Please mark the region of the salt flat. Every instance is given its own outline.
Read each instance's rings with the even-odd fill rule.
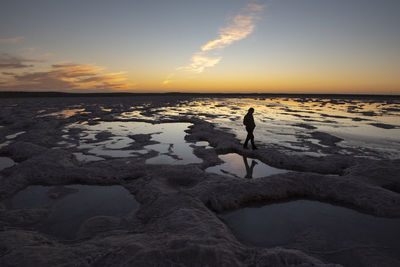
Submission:
[[[244,225],[233,222],[226,224],[219,216],[228,212],[296,199],[316,200],[332,204],[346,210],[343,214],[361,213],[374,218],[388,220],[390,225],[397,224],[400,213],[400,99],[393,97],[374,99],[370,97],[220,97],[167,95],[139,96],[126,97],[86,97],[0,98],[0,161],[0,220],[0,266],[51,266],[65,264],[69,266],[162,265],[168,262],[172,265],[183,265],[236,266],[248,265],[269,266],[331,266],[348,263],[349,257],[360,266],[400,266],[399,248],[374,239],[375,233],[363,240],[364,244],[354,243],[334,248],[337,253],[326,255],[333,248],[322,245],[325,236],[311,231],[307,237],[280,243],[279,247],[258,245],[243,241],[228,225]],[[52,195],[51,188],[68,188],[68,185],[104,187],[120,186],[123,193],[128,192],[138,202],[122,215],[98,211],[89,218],[75,215],[70,218],[63,216],[62,220],[72,220],[76,226],[67,234],[40,230],[50,222],[57,224],[54,214],[64,214],[61,203],[74,195],[80,196],[79,190]],[[48,204],[37,207],[29,206],[29,200],[19,206],[11,205],[17,196],[33,186],[43,186],[50,190],[45,197]],[[242,149],[245,133],[242,120],[249,107],[254,107],[256,128],[254,133],[259,150]],[[394,226],[383,230],[385,235],[390,235]],[[328,250],[316,254],[315,247]],[[330,226],[330,234],[336,230]]]

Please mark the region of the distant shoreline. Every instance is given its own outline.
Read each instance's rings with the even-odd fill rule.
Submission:
[[[126,92],[104,93],[79,93],[57,92],[24,92],[20,91],[16,92],[12,91],[4,91],[0,93],[0,98],[19,98],[42,97],[123,97],[146,96],[171,96],[194,97],[256,97],[261,98],[265,97],[272,98],[280,97],[299,98],[324,98],[369,99],[400,99],[400,95],[384,95],[376,94],[378,95],[364,94],[314,94],[274,93],[192,93],[176,92],[154,93],[130,93]]]

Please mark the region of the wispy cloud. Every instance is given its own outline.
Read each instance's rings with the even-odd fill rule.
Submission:
[[[2,53],[1,55],[0,53],[0,69],[16,69],[32,67],[34,65],[30,64],[25,64],[28,63],[39,62],[41,61],[30,59],[26,59],[21,57],[13,56],[10,55],[6,53]]]
[[[222,60],[221,51],[235,42],[244,39],[254,31],[255,27],[255,23],[259,17],[259,13],[263,10],[265,6],[253,2],[247,4],[239,13],[230,20],[227,26],[220,28],[219,33],[217,38],[208,42],[201,46],[200,51],[193,54],[188,65],[176,68],[177,71],[187,71],[195,73],[202,73],[207,68],[213,67]],[[171,84],[174,73],[172,73],[163,81],[163,85]]]
[[[252,3],[246,6],[242,11],[242,12],[234,17],[229,25],[225,27],[220,29],[219,35],[217,39],[210,41],[201,47],[201,51],[208,51],[216,49],[221,49],[226,47],[232,44],[233,42],[241,40],[245,38],[254,31],[255,26],[255,22],[258,17],[257,13],[262,10],[263,10],[264,6]]]
[[[56,65],[52,65],[52,73],[56,74],[58,76],[67,78],[71,78],[78,77],[95,75],[96,73],[101,71],[105,69],[104,68],[93,65],[85,64],[54,64]]]
[[[204,68],[212,67],[219,63],[222,58],[221,56],[210,56],[206,53],[202,52],[197,52],[199,53],[196,53],[191,57],[191,61],[189,65],[177,68],[177,70],[182,70],[191,71],[197,73],[201,73],[206,69]]]
[[[162,84],[165,85],[167,85],[172,82],[172,78],[173,78],[175,74],[174,73],[170,73],[172,74],[169,74],[165,80],[164,80]]]
[[[17,36],[19,37],[9,38],[5,38],[1,39],[0,37],[0,43],[15,43],[24,39],[24,37],[22,36]]]
[[[104,68],[95,65],[85,64],[56,64],[51,66],[47,71],[31,72],[27,72],[20,74],[9,72],[3,72],[2,74],[7,77],[7,83],[0,85],[0,90],[13,90],[36,91],[120,91],[134,89],[134,84],[128,82],[124,72],[110,73],[103,73]]]

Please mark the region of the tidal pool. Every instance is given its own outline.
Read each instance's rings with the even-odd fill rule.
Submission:
[[[362,258],[374,255],[400,260],[400,219],[381,218],[361,213],[351,209],[320,202],[307,200],[297,200],[288,202],[271,204],[260,207],[249,207],[221,214],[219,216],[229,227],[239,240],[250,245],[266,247],[274,247],[279,246],[299,249],[322,258],[330,262],[340,263],[346,266],[364,266],[360,263],[368,259]],[[362,254],[365,250],[368,254]]]
[[[170,126],[169,123],[162,124],[161,132],[152,135],[152,140],[153,140],[159,143],[153,145],[145,146],[145,149],[150,149],[159,152],[158,156],[146,160],[146,164],[181,164],[200,163],[203,161],[201,159],[194,155],[192,146],[184,140],[186,134],[185,132],[191,124],[187,123],[172,123]]]
[[[207,149],[210,148],[212,148],[209,143],[210,142],[204,141],[199,141],[194,144],[194,145],[199,147],[203,147]]]
[[[71,109],[65,109],[57,112],[41,115],[38,116],[41,117],[52,116],[56,117],[66,119],[76,115],[77,114],[89,114],[92,112],[84,112],[85,109],[83,108],[75,108]]]
[[[25,133],[25,131],[20,131],[22,132],[19,132],[12,134],[6,136],[6,139],[10,140],[14,139],[20,135]]]
[[[343,154],[365,155],[365,148],[371,150],[369,157],[388,158],[400,158],[400,100],[344,99],[300,98],[291,98],[273,97],[271,98],[201,98],[189,100],[174,108],[158,108],[154,116],[158,118],[164,118],[182,116],[196,117],[212,123],[222,129],[228,129],[237,136],[238,140],[243,140],[247,137],[242,121],[250,106],[255,109],[254,117],[256,126],[254,133],[256,141],[279,148],[286,152],[303,155],[311,155],[310,151],[318,156],[335,153],[339,150]],[[317,140],[313,140],[312,134],[316,131],[322,132],[344,139],[333,150],[323,145]]]
[[[234,153],[219,155],[219,158],[225,163],[210,167],[205,170],[207,172],[215,173],[223,175],[227,175],[240,178],[256,178],[268,176],[276,174],[285,173],[289,170],[280,169],[272,167],[256,159],[250,158]]]
[[[77,148],[98,157],[111,157],[115,158],[122,157],[138,157],[153,150],[159,153],[145,162],[151,164],[179,164],[202,163],[201,159],[194,155],[192,146],[185,141],[186,131],[192,123],[166,123],[154,124],[145,122],[121,121],[115,121],[111,122],[101,122],[95,125],[81,124],[72,124],[66,129],[77,128],[84,129],[79,138],[79,144]],[[80,154],[77,154],[77,159],[83,161],[88,159]],[[67,133],[63,138],[68,139],[71,138]],[[155,144],[146,144],[146,142],[150,142]],[[88,160],[94,160],[94,157]]]
[[[78,152],[74,153],[73,154],[78,161],[83,162],[87,162],[100,161],[105,159],[103,158],[91,155],[88,155]]]
[[[7,157],[0,157],[0,171],[2,171],[4,169],[11,167],[15,165],[15,163],[11,158]]]
[[[0,149],[7,146],[11,143],[10,141],[6,141],[6,142],[0,144]]]
[[[64,239],[74,239],[81,225],[90,218],[97,216],[111,216],[121,218],[130,214],[137,210],[139,206],[131,193],[121,186],[116,185],[110,186],[77,185],[59,186],[45,186],[33,185],[19,192],[12,198],[4,202],[7,209],[27,209],[44,208],[49,209],[48,215],[36,225],[32,226],[35,230]]]

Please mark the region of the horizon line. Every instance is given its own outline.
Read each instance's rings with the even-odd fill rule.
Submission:
[[[193,95],[193,96],[197,95],[204,96],[210,95],[219,96],[227,96],[225,95],[234,96],[301,96],[340,96],[345,97],[345,96],[382,97],[400,97],[400,94],[382,94],[360,93],[289,93],[281,92],[283,93],[261,92],[194,92],[181,92],[177,91],[163,92],[128,92],[124,91],[116,92],[68,92],[46,91],[0,91],[0,97],[27,96],[58,96],[62,95],[67,96],[109,96],[140,95],[184,95],[188,96]]]

